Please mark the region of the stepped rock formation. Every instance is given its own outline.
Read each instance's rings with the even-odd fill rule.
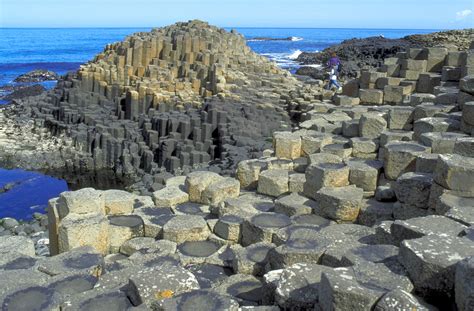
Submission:
[[[276,129],[289,128],[290,123],[284,99],[290,91],[302,85],[291,74],[250,50],[242,36],[198,21],[191,21],[128,36],[124,41],[108,45],[94,60],[82,66],[77,73],[68,75],[48,96],[27,99],[23,103],[24,110],[15,114],[31,116],[35,121],[35,125],[48,128],[53,135],[62,135],[72,138],[72,145],[79,155],[66,161],[77,171],[112,169],[118,174],[154,173],[165,167],[169,171],[184,169],[188,171],[194,167],[207,164],[210,160],[226,160],[231,164],[248,157],[250,152],[261,151],[267,137]]]

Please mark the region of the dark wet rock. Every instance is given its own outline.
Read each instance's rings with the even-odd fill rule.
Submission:
[[[457,265],[455,277],[455,297],[456,303],[458,310],[470,310],[474,308],[474,282],[473,284],[474,276],[474,255],[467,258],[458,263]]]
[[[250,245],[244,248],[237,249],[235,252],[235,257],[232,264],[234,272],[244,274],[249,274],[258,276],[262,276],[266,271],[267,265],[269,261],[268,255],[271,250],[277,246],[270,243],[261,242]]]
[[[263,295],[263,285],[260,280],[255,277],[250,275],[240,274],[236,274],[231,276],[225,280],[219,285],[213,288],[212,290],[220,294],[233,296],[241,305],[258,305],[259,302],[262,301]]]
[[[403,241],[400,247],[399,259],[407,271],[409,276],[413,283],[417,292],[429,302],[443,303],[443,298],[446,302],[454,298],[454,293],[456,266],[462,260],[474,254],[474,242],[464,238],[444,236],[440,238],[436,235],[429,235],[418,239],[408,240]]]
[[[59,79],[59,75],[54,72],[46,70],[42,70],[41,69],[37,70],[34,70],[29,72],[25,74],[23,74],[14,79],[14,82],[20,82],[25,83],[49,81],[57,80]]]
[[[385,294],[379,301],[376,305],[374,309],[376,311],[390,311],[395,309],[398,310],[437,311],[438,309],[435,307],[426,303],[423,299],[401,289],[395,289]]]
[[[129,277],[129,285],[127,291],[128,296],[134,305],[138,305],[145,303],[148,307],[152,307],[156,302],[162,299],[167,298],[175,294],[178,294],[195,289],[199,289],[199,284],[195,276],[190,272],[183,268],[169,265],[163,265],[150,268],[143,268]]]
[[[220,283],[228,277],[233,274],[231,269],[216,265],[210,264],[198,264],[190,266],[186,268],[195,275],[199,284],[201,289],[210,288],[215,286]]]
[[[78,272],[90,274],[96,276],[100,276],[103,272],[105,263],[103,257],[90,246],[84,246],[62,254],[52,257],[43,259],[39,264],[38,270],[52,276],[74,272]]]
[[[294,73],[297,75],[309,76],[315,79],[320,80],[324,80],[328,78],[328,75],[326,71],[321,67],[322,68],[318,67],[317,68],[304,65],[297,69],[298,70]]]
[[[46,91],[46,90],[42,85],[36,84],[35,85],[21,86],[17,86],[13,87],[12,92],[4,96],[0,96],[0,100],[4,100],[9,101],[22,99],[27,97],[36,96],[40,95]]]
[[[7,296],[2,303],[2,310],[12,311],[17,310],[50,310],[58,307],[58,303],[54,300],[53,295],[54,292],[51,289],[43,287],[36,286],[20,290]]]
[[[319,288],[319,305],[324,310],[370,310],[376,303],[383,294],[381,291],[361,286],[357,281],[351,270],[347,268],[337,268],[332,271],[323,272]]]
[[[238,302],[227,295],[221,295],[211,291],[201,290],[197,290],[186,293],[184,293],[170,299],[165,300],[157,306],[157,310],[168,311],[191,310],[218,310],[235,311],[239,310],[239,306]]]
[[[275,292],[275,301],[282,309],[301,310],[306,310],[318,306],[319,294],[319,289],[322,273],[325,272],[332,271],[332,268],[315,264],[309,264],[299,263],[291,266],[283,270],[279,279],[276,283],[277,285]]]
[[[430,216],[413,218],[406,220],[396,220],[391,227],[391,232],[395,241],[399,243],[405,240],[414,239],[429,235],[442,235],[442,237],[456,237],[467,227],[453,220],[443,216],[432,215]]]

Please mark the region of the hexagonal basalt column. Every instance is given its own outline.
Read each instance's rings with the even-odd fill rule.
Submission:
[[[275,170],[267,170],[262,172],[259,177],[257,192],[263,194],[275,197],[277,197],[289,191],[289,179],[288,170],[277,169]]]
[[[430,153],[430,148],[423,146],[419,144],[407,142],[391,142],[386,145],[383,152],[384,160],[384,172],[387,179],[395,180],[402,174],[406,172],[414,171],[416,167],[416,160],[417,156],[426,153]]]
[[[349,185],[349,174],[350,172],[349,167],[344,164],[320,163],[322,164],[313,165],[309,166],[306,171],[306,181],[304,185],[303,190],[304,194],[309,197],[315,199],[317,191],[324,187],[341,187]]]
[[[123,215],[119,216],[108,216],[109,224],[108,229],[109,249],[109,253],[117,253],[122,245],[122,244],[131,239],[137,237],[144,237],[144,225],[143,221],[139,216],[131,215]]]
[[[166,222],[163,227],[163,239],[169,240],[178,243],[182,243],[186,241],[199,241],[206,240],[210,233],[207,223],[201,216],[189,215],[178,215],[173,217]]]
[[[263,242],[272,243],[273,238],[273,234],[277,232],[278,230],[291,224],[289,217],[285,215],[276,213],[262,213],[252,217],[250,220],[244,222],[242,229],[242,245],[246,246],[254,243]]]
[[[345,222],[354,222],[357,218],[361,207],[363,195],[363,190],[354,186],[347,186],[338,188],[326,187],[321,189],[317,192],[315,200],[318,202],[321,213],[325,216],[336,221]]]

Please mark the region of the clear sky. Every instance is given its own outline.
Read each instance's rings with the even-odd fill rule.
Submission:
[[[435,29],[474,28],[474,0],[0,0],[0,27],[147,27],[162,26],[191,19],[201,19],[222,27],[305,27],[328,28],[388,28]]]

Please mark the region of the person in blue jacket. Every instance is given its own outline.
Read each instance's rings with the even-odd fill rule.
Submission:
[[[340,61],[340,60],[335,52],[331,52],[331,57],[327,63],[327,66],[329,70],[329,83],[327,87],[327,89],[331,89],[333,85],[334,86],[337,87],[338,91],[342,89],[341,85],[338,83],[337,78],[339,73]]]

